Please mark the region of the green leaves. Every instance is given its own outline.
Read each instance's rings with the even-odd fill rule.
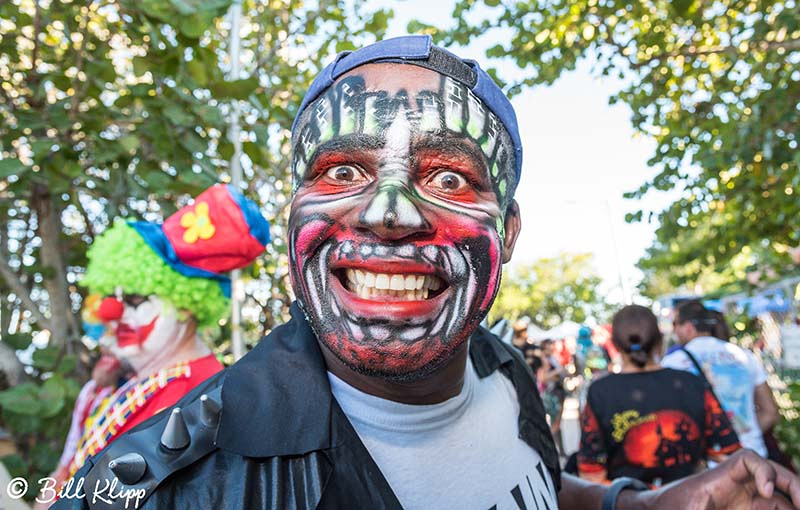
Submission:
[[[39,417],[48,418],[57,415],[65,405],[65,398],[67,394],[65,382],[60,375],[56,375],[46,380],[43,385],[39,388],[38,394],[40,410]]]
[[[150,65],[147,58],[143,57],[135,57],[132,59],[133,73],[136,77],[140,77],[144,75],[149,69]]]
[[[800,417],[797,410],[800,409],[800,382],[797,381],[800,376],[795,370],[794,373],[784,375],[783,378],[786,383],[786,391],[775,392],[781,416],[780,420],[774,429],[775,436],[784,452],[791,457],[795,465],[800,461]]]
[[[194,120],[193,116],[185,112],[183,108],[180,104],[173,103],[169,103],[162,111],[165,117],[173,124],[177,126],[189,126],[193,124]]]
[[[554,327],[567,319],[582,323],[589,315],[601,322],[607,318],[609,307],[598,289],[602,279],[593,271],[591,254],[574,254],[562,253],[555,257],[538,259],[528,265],[506,269],[498,295],[490,312],[490,322],[502,317],[511,320],[527,315],[538,325],[544,328]]]
[[[43,371],[48,371],[54,369],[59,358],[60,350],[57,346],[49,346],[44,348],[35,350],[32,355],[32,365],[36,368]]]
[[[15,175],[19,176],[28,170],[30,168],[21,163],[18,159],[14,158],[8,158],[0,160],[0,179],[2,179]]]
[[[123,149],[128,152],[132,152],[136,150],[140,145],[140,141],[136,135],[127,135],[120,138],[119,142]]]
[[[30,480],[37,480],[51,472],[57,463],[70,420],[72,406],[80,388],[76,383],[59,374],[53,374],[42,383],[26,382],[0,392],[0,407],[4,426],[19,442],[17,448],[18,454],[4,456],[1,461],[12,476],[20,476]],[[36,490],[29,492],[28,497],[35,497]],[[74,376],[74,363],[71,368],[70,376]]]
[[[202,87],[206,86],[208,83],[208,76],[206,72],[206,68],[204,64],[196,58],[187,62],[186,64],[188,72],[198,85]]]
[[[379,33],[385,31],[388,26],[388,22],[393,18],[393,12],[389,9],[381,9],[374,12],[370,20],[365,24],[364,29],[365,31],[373,33]]]
[[[214,12],[196,12],[182,18],[178,26],[182,34],[187,37],[196,39],[200,37],[204,32],[210,28],[215,17]]]
[[[252,76],[248,78],[215,84],[210,87],[213,95],[219,99],[236,99],[241,100],[246,99],[249,95],[254,93],[259,85],[258,77]]]
[[[14,334],[3,334],[2,341],[8,345],[13,349],[20,350],[24,350],[28,348],[32,341],[32,335],[28,333],[18,333]]]
[[[487,57],[514,61],[525,76],[509,84],[508,93],[516,93],[521,87],[552,83],[582,59],[590,59],[598,76],[619,76],[621,89],[610,101],[626,103],[631,108],[633,127],[657,143],[649,164],[660,171],[627,197],[642,198],[651,188],[680,196],[666,211],[642,211],[627,218],[633,222],[655,214],[658,239],[640,265],[649,268],[645,280],[660,272],[669,273],[680,284],[693,285],[701,275],[691,263],[699,257],[714,271],[722,272],[749,247],[756,263],[768,264],[778,275],[796,271],[775,248],[800,246],[800,202],[797,197],[800,166],[796,125],[800,125],[800,87],[797,79],[798,35],[797,8],[791,2],[733,3],[720,10],[697,0],[661,2],[523,0],[515,2],[460,0],[453,9],[454,28],[436,35],[441,41],[463,43],[485,38],[490,42]],[[421,23],[411,23],[408,30],[425,32],[432,29]]]
[[[23,415],[38,415],[41,410],[39,399],[39,391],[37,386],[32,383],[23,383],[0,392],[0,407],[10,412]]]
[[[21,415],[42,418],[50,418],[55,416],[63,410],[70,397],[70,386],[62,376],[56,374],[49,378],[40,386],[33,383],[23,383],[0,392],[0,405],[4,412],[9,412]]]

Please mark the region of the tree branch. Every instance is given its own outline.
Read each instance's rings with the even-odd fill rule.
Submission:
[[[742,53],[748,53],[754,51],[768,52],[777,50],[782,48],[788,51],[792,51],[800,49],[800,39],[792,39],[784,41],[758,41],[749,43],[743,51],[739,46],[721,46],[723,45],[704,47],[700,47],[693,45],[686,46],[675,51],[658,54],[635,64],[633,64],[633,68],[637,69],[647,65],[653,61],[680,56],[689,57],[695,57],[713,54],[726,53],[735,54]]]
[[[612,28],[606,25],[602,25],[606,28],[604,29],[605,34],[602,36],[606,43],[613,47],[617,50],[619,56],[623,57],[628,63],[632,67],[637,65],[633,60],[629,54],[627,56],[625,53],[628,48],[617,41],[614,37]]]
[[[86,225],[86,233],[93,239],[96,237],[95,234],[94,226],[90,219],[88,212],[82,203],[80,197],[80,193],[76,193],[73,202],[76,206],[79,212],[82,216]]]
[[[32,298],[17,274],[11,267],[4,254],[0,251],[0,274],[17,297],[21,300],[23,304],[32,314],[41,325],[45,329],[51,330],[51,325],[50,320],[46,318]]]
[[[80,46],[77,50],[76,72],[72,83],[73,95],[70,99],[71,102],[69,112],[69,119],[74,120],[77,113],[79,98],[78,86],[79,76],[83,70],[85,51],[88,35],[88,28],[90,8],[87,6],[80,9],[84,12],[80,25],[81,42]],[[80,96],[87,89],[82,86]]]
[[[31,70],[35,76],[36,74],[36,62],[38,58],[38,54],[39,44],[38,37],[40,32],[41,26],[41,9],[38,1],[34,1],[35,11],[34,20],[33,47],[31,57]]]

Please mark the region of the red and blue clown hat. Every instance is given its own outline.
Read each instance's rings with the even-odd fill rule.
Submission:
[[[175,271],[187,277],[212,279],[218,282],[225,296],[230,298],[230,280],[225,273],[248,265],[263,252],[270,240],[269,223],[261,214],[257,205],[232,186],[219,184],[213,186],[196,197],[193,203],[184,207],[165,220],[163,224],[144,222],[129,222],[130,226],[136,230],[155,253]]]

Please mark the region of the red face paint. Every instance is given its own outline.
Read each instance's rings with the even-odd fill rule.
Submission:
[[[364,119],[381,126],[373,136],[353,137],[341,134],[314,145],[306,142],[324,126],[301,126],[299,139],[308,161],[292,205],[289,223],[291,277],[295,292],[319,339],[350,368],[367,374],[406,380],[424,377],[445,362],[463,345],[485,316],[499,287],[502,260],[499,227],[503,223],[499,198],[507,186],[491,176],[485,156],[473,142],[460,133],[439,129],[429,133],[414,108],[421,103],[400,93],[393,97],[382,91],[365,90],[348,98],[351,109],[364,100]],[[317,122],[335,119],[318,108]],[[350,114],[342,109],[339,120]]]
[[[140,345],[145,342],[155,326],[158,316],[156,316],[147,324],[140,326],[131,326],[122,322],[118,325],[115,331],[118,347],[126,347],[132,345]]]

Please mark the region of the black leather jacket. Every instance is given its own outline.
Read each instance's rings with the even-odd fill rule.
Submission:
[[[315,337],[296,303],[291,306],[292,320],[274,330],[240,361],[197,387],[175,406],[180,407],[188,436],[178,435],[174,449],[164,448],[161,439],[172,411],[162,412],[123,435],[85,465],[74,478],[85,480],[80,491],[75,485],[52,507],[61,510],[102,510],[127,508],[154,509],[335,509],[343,508],[400,509],[401,505],[331,393],[324,361]],[[519,425],[520,437],[540,454],[558,490],[560,483],[558,457],[531,371],[513,347],[504,344],[482,327],[470,338],[469,355],[480,379],[498,369],[514,383],[520,406]],[[127,454],[126,484],[113,483]],[[116,458],[116,472],[108,466]]]

